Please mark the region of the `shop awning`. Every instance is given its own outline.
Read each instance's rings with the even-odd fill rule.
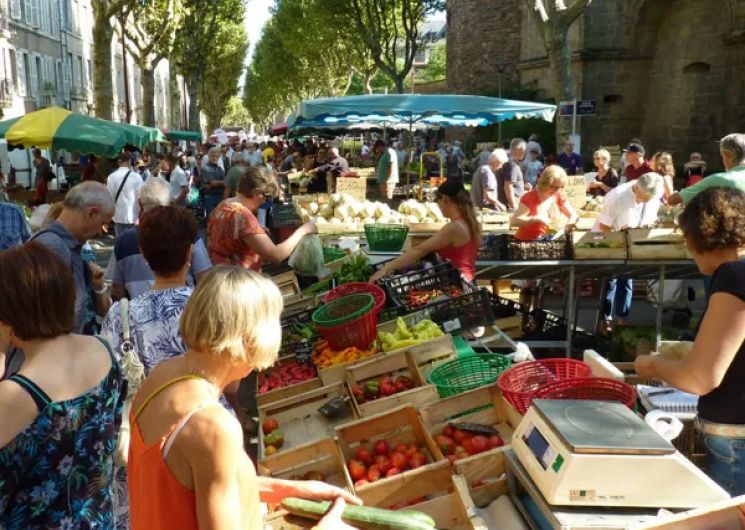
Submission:
[[[173,141],[183,140],[186,141],[202,141],[202,136],[201,132],[193,131],[174,130],[164,129],[163,132],[168,140]]]

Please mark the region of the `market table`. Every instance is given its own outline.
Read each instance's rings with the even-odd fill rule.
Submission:
[[[658,281],[660,293],[664,288],[665,278],[679,280],[701,278],[700,273],[692,260],[645,261],[641,260],[553,260],[549,261],[477,261],[477,279],[537,279],[568,278],[564,315],[567,322],[567,337],[566,341],[530,342],[528,346],[543,347],[565,347],[567,357],[571,356],[571,338],[574,328],[578,298],[576,291],[579,281],[586,279],[601,279],[622,274],[633,279]],[[656,346],[661,341],[663,307],[660,302],[657,307],[656,328]]]

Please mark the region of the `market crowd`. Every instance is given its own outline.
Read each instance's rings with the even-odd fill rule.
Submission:
[[[93,169],[49,211],[42,227],[32,235],[21,210],[13,204],[0,203],[0,477],[0,527],[10,530],[30,528],[129,528],[138,529],[262,528],[261,502],[273,503],[287,496],[337,500],[317,529],[347,529],[340,517],[345,502],[360,503],[358,498],[323,482],[278,480],[259,476],[245,451],[236,384],[250,373],[273,365],[280,347],[282,298],[276,285],[260,274],[263,263],[281,263],[315,227],[308,222],[277,244],[266,231],[266,204],[289,189],[286,179],[301,158],[322,186],[350,169],[337,150],[310,143],[222,146],[161,155],[125,150],[105,179],[99,179],[95,162],[86,161]],[[702,162],[692,159],[690,181],[677,189],[671,155],[662,152],[648,159],[642,142],[634,139],[625,150],[622,176],[609,167],[610,154],[599,149],[592,158],[597,171],[586,175],[588,193],[604,197],[594,230],[600,233],[655,223],[661,203],[686,205],[678,219],[688,250],[707,281],[710,298],[691,353],[682,361],[642,355],[635,363],[640,377],[658,377],[681,389],[700,395],[699,417],[712,477],[732,494],[745,494],[745,351],[745,134],[730,134],[719,142],[724,172],[703,177]],[[468,281],[474,281],[476,254],[483,241],[478,213],[484,208],[509,211],[518,239],[541,239],[576,222],[577,213],[563,194],[569,178],[584,165],[569,142],[557,158],[545,157],[536,139],[515,139],[504,148],[482,152],[474,158],[470,193],[464,186],[463,173],[454,172],[436,189],[435,200],[450,222],[425,242],[385,265],[371,278],[372,282],[433,252],[452,262]],[[360,155],[376,157],[381,197],[390,198],[400,154],[381,139]],[[85,245],[112,225],[117,237],[107,271],[98,266]],[[619,276],[607,301],[606,316],[628,317],[630,280]],[[459,144],[444,153],[464,163]],[[199,218],[205,216],[206,238],[199,238]]]

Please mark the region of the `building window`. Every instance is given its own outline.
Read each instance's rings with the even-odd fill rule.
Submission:
[[[23,53],[23,60],[25,76],[25,94],[30,96],[32,93],[32,66],[30,61],[31,59],[27,53]]]
[[[9,59],[11,71],[11,79],[13,87],[15,92],[18,93],[19,82],[18,77],[18,73],[17,58],[15,50],[8,50],[9,54]]]
[[[86,91],[87,85],[85,78],[85,73],[83,59],[81,56],[77,56],[78,68],[78,75],[80,91],[83,95]]]

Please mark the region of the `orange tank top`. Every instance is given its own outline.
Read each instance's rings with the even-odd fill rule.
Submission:
[[[188,376],[174,379],[154,392],[139,408],[136,415],[134,409],[130,415],[131,435],[128,462],[128,485],[130,509],[130,525],[133,530],[198,530],[195,493],[180,484],[167,466],[163,454],[164,447],[169,440],[174,440],[170,435],[185,425],[189,418],[204,406],[198,406],[176,422],[160,440],[149,446],[145,444],[136,421],[139,414],[155,395],[171,384],[189,378],[197,378]]]

